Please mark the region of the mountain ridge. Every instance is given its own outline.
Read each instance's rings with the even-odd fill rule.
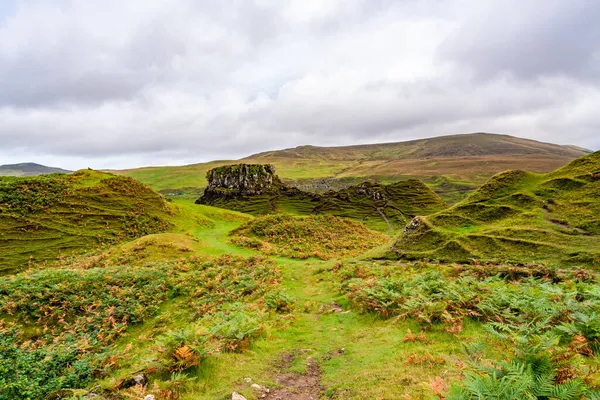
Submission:
[[[51,167],[36,163],[32,162],[23,162],[25,163],[8,164],[0,165],[0,176],[35,176],[54,173],[71,173],[74,171],[66,170],[61,168],[55,167]]]

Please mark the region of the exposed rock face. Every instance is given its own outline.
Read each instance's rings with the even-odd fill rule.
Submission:
[[[201,204],[211,204],[213,199],[220,198],[218,199],[250,196],[258,196],[270,192],[277,191],[282,184],[280,180],[275,173],[275,169],[273,165],[249,164],[236,164],[215,168],[207,172],[207,178],[208,184],[203,195],[196,203]]]

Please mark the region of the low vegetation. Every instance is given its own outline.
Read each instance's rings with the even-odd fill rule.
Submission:
[[[239,161],[218,161],[174,167],[149,167],[116,172],[135,178],[157,190],[169,194],[185,195],[206,187],[205,174],[213,168],[238,162],[262,164],[273,164],[284,182],[297,184],[304,190],[323,192],[332,189],[337,190],[369,180],[381,183],[388,183],[411,179],[417,179],[425,182],[449,203],[461,200],[466,192],[475,189],[493,175],[505,170],[518,168],[538,172],[548,172],[586,154],[585,149],[568,146],[560,146],[503,135],[477,133],[473,134],[448,136],[406,142],[340,147],[327,147],[305,146],[256,154]]]
[[[403,265],[360,262],[338,267],[334,271],[340,282],[340,289],[348,298],[353,306],[364,312],[374,313],[386,319],[411,319],[418,321],[425,332],[439,325],[452,334],[457,334],[463,330],[465,323],[483,323],[496,340],[493,347],[487,349],[485,343],[471,343],[466,347],[467,359],[462,369],[466,380],[453,382],[440,396],[449,399],[574,398],[599,398],[600,379],[595,360],[600,350],[600,289],[599,276],[584,270],[557,271],[539,267],[523,269],[489,266],[485,268],[471,268],[423,264]],[[404,341],[427,341],[423,331],[419,336],[409,333],[404,337]]]
[[[599,219],[600,153],[594,153],[549,174],[510,171],[499,175],[450,209],[421,182],[408,180],[384,185],[366,182],[326,194],[307,193],[281,184],[274,196],[263,196],[271,178],[260,166],[247,171],[257,177],[246,193],[229,197],[257,215],[269,213],[260,217],[193,203],[191,198],[166,201],[159,194],[132,179],[91,171],[26,178],[0,178],[0,339],[0,400],[149,399],[165,400],[227,399],[236,391],[249,400],[287,398],[447,400],[486,399],[600,399],[600,330]],[[402,226],[410,221],[396,240],[381,232]]]
[[[264,297],[269,294],[269,303],[273,303],[273,291],[281,281],[281,275],[273,262],[260,258],[244,258],[225,256],[209,261],[191,260],[174,264],[157,264],[145,267],[115,267],[84,269],[53,269],[17,274],[13,278],[0,281],[0,313],[3,317],[0,334],[0,399],[30,398],[39,399],[58,389],[84,388],[92,382],[110,373],[126,359],[125,355],[115,351],[113,345],[130,327],[143,323],[160,314],[162,305],[184,299],[180,306],[185,308],[188,322],[185,330],[166,331],[157,338],[159,345],[154,355],[143,368],[156,376],[159,383],[162,376],[200,366],[200,361],[211,354],[222,351],[245,351],[252,339],[260,335],[267,319],[264,315],[267,310]]]
[[[389,240],[389,236],[375,231],[370,230],[360,223],[349,219],[330,216],[308,216],[300,217],[288,215],[272,215],[254,219],[231,232],[232,240],[236,245],[254,249],[266,254],[292,258],[305,259],[312,257],[324,260],[343,257],[356,256],[375,247],[386,244]]]

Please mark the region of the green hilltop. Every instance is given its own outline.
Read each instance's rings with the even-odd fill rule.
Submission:
[[[523,264],[538,262],[561,266],[600,266],[600,151],[578,159],[551,173],[539,174],[521,171],[506,171],[495,176],[461,202],[448,209],[429,216],[414,219],[398,238],[388,256],[404,259],[434,259],[447,262],[470,262],[477,260]]]
[[[56,260],[60,256],[66,256],[96,247],[167,230],[170,225],[171,208],[161,195],[133,179],[90,170],[83,170],[70,175],[60,174],[44,175],[37,177],[0,177],[0,274],[23,268],[30,261]]]
[[[10,164],[0,165],[0,176],[35,176],[47,174],[60,173],[71,173],[72,171],[54,167],[50,167],[42,165],[35,163],[19,163],[17,164]]]

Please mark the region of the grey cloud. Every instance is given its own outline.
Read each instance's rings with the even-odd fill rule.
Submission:
[[[600,25],[597,20],[600,13],[600,2],[593,0],[534,0],[521,2],[517,5],[495,0],[484,0],[473,6],[471,13],[467,12],[465,21],[440,46],[439,59],[456,61],[464,67],[472,69],[480,77],[489,79],[499,74],[508,73],[523,79],[536,79],[540,76],[555,75],[564,75],[580,79],[600,80]]]
[[[576,0],[574,9],[565,8],[566,1],[530,2],[514,13],[498,1],[467,2],[364,0],[231,1],[147,0],[57,3],[48,0],[20,1],[13,16],[0,20],[0,160],[19,154],[51,160],[63,159],[73,164],[80,162],[103,168],[160,164],[178,164],[244,156],[254,152],[306,144],[333,145],[404,140],[435,135],[476,131],[491,131],[589,147],[598,146],[600,88],[594,83],[595,44],[591,39],[599,32],[588,16],[599,10],[595,3]]]

